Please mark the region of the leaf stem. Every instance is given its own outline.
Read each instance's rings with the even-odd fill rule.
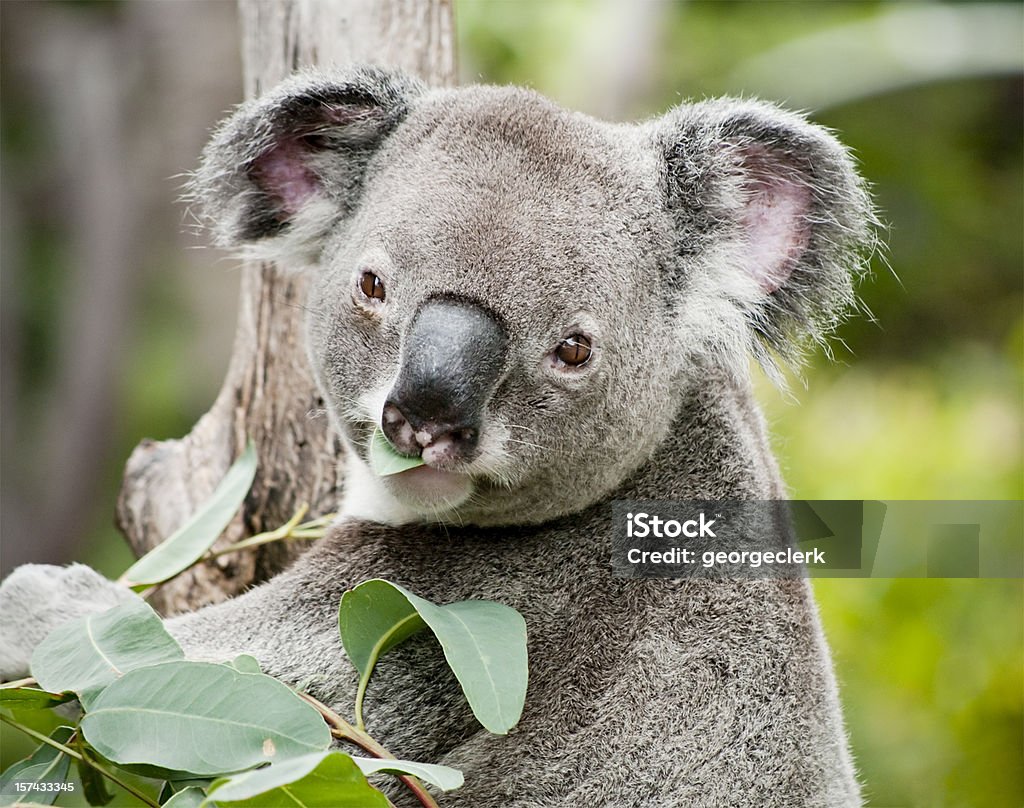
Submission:
[[[377,758],[395,760],[395,756],[364,731],[354,726],[321,702],[305,693],[297,693],[300,697],[316,709],[330,726],[333,737],[350,742]],[[424,808],[439,808],[437,803],[420,780],[410,775],[396,775],[407,786]]]
[[[24,677],[26,678],[11,681],[0,684],[0,689],[17,688],[26,687],[34,685],[38,682],[32,677]]]
[[[97,761],[90,758],[51,738],[0,713],[0,720],[27,734],[37,740],[56,749],[72,758],[88,765],[132,795],[152,808],[160,808],[159,803],[120,778]]]
[[[337,517],[335,512],[304,522],[300,522],[309,509],[308,503],[302,503],[288,522],[273,530],[259,533],[223,548],[208,551],[185,569],[179,575],[203,562],[228,554],[281,540],[294,539],[310,540],[322,538],[326,531],[326,527]],[[143,599],[147,599],[168,581],[163,581],[139,593]]]
[[[365,723],[363,717],[362,710],[365,694],[369,680],[369,675],[361,676],[358,685],[354,709],[357,729],[361,731],[365,731]]]
[[[358,729],[361,731],[365,730],[365,724],[363,718],[363,704],[368,684],[374,668],[382,651],[390,639],[400,632],[405,625],[414,620],[419,619],[419,615],[414,611],[393,626],[376,642],[371,650],[365,666],[365,673],[360,676],[356,696],[354,710]]]
[[[324,534],[326,526],[336,517],[334,513],[305,522],[301,521],[307,512],[309,507],[307,503],[303,503],[289,521],[275,530],[263,532],[242,540],[231,545],[217,550],[211,550],[203,556],[203,560],[215,558],[223,555],[273,542],[291,538],[298,539],[314,539],[321,538]]]

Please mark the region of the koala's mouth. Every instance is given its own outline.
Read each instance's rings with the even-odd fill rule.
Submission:
[[[430,451],[436,447],[432,444],[416,454],[399,452],[383,431],[376,427],[371,427],[372,433],[366,443],[366,462],[371,472],[384,486],[390,495],[406,506],[420,512],[437,514],[454,508],[461,504],[472,494],[474,486],[473,477],[458,467],[451,468],[452,457],[444,451]]]

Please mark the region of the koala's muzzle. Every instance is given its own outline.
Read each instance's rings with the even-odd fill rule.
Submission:
[[[502,324],[484,308],[472,303],[442,299],[429,301],[418,312],[407,335],[398,378],[386,402],[382,415],[382,428],[387,438],[399,452],[410,456],[421,455],[429,464],[440,467],[471,459],[477,447],[485,405],[493,391],[504,365],[508,339]]]

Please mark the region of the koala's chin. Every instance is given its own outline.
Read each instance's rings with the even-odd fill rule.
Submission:
[[[463,521],[456,510],[472,498],[475,486],[474,479],[468,474],[444,471],[425,465],[384,477],[377,476],[363,459],[350,446],[345,474],[345,485],[340,512],[341,518],[371,521],[394,525],[421,522],[441,522],[457,524]]]
[[[424,465],[384,478],[383,481],[386,488],[397,500],[422,513],[431,515],[436,514],[441,515],[452,511],[464,503],[472,496],[474,485],[472,478],[467,474],[445,471]]]

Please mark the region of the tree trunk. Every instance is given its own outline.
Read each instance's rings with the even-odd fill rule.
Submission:
[[[329,513],[339,500],[341,446],[333,436],[309,369],[301,341],[305,278],[267,263],[244,266],[237,328],[229,371],[215,403],[186,437],[178,440],[142,442],[129,457],[117,507],[117,521],[137,555],[149,550],[177,529],[210,494],[249,439],[255,441],[259,458],[257,477],[243,509],[214,546],[220,546],[284,523],[302,503],[309,503],[311,516]],[[454,27],[451,0],[239,0],[246,96],[254,97],[301,66],[359,62],[400,67],[437,86],[455,83]],[[158,590],[151,602],[168,615],[222,600],[279,571],[303,549],[302,543],[275,543],[251,552],[232,554],[197,567]]]

